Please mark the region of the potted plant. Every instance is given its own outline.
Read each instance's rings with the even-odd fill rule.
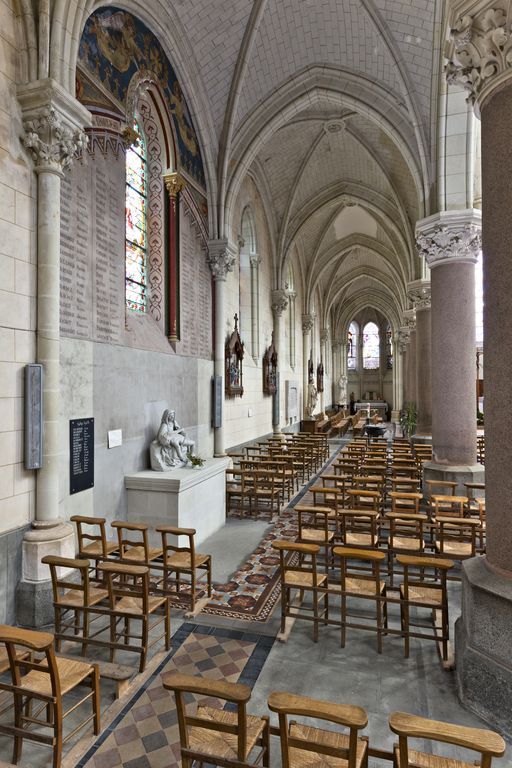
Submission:
[[[194,468],[198,469],[200,468],[204,465],[205,461],[201,456],[195,455],[190,452],[187,453],[187,458],[193,469]]]
[[[406,403],[404,409],[402,413],[401,424],[404,435],[409,438],[414,434],[416,428],[417,420],[417,412],[416,407],[414,403]]]

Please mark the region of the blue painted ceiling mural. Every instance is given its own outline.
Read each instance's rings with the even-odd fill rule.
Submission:
[[[140,71],[150,71],[157,79],[173,121],[178,143],[179,168],[185,171],[203,187],[205,186],[203,166],[197,137],[187,105],[174,71],[158,39],[141,21],[128,12],[115,7],[111,6],[95,11],[87,20],[80,43],[78,63],[92,79],[100,82],[104,89],[111,93],[116,101],[125,107],[130,81]],[[77,85],[77,96],[84,103],[108,106],[100,89],[94,87],[94,83],[81,79],[78,72]]]

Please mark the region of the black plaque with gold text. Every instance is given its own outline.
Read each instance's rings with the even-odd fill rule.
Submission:
[[[85,490],[94,486],[94,418],[70,420],[70,495]]]

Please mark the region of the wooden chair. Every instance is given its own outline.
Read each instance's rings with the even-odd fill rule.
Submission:
[[[385,517],[389,522],[388,553],[388,574],[390,582],[390,586],[393,586],[394,576],[394,568],[395,556],[402,554],[408,554],[417,555],[424,552],[425,546],[425,527],[429,521],[426,515],[399,511],[386,513]]]
[[[55,630],[55,649],[60,652],[61,640],[77,641],[82,643],[82,655],[86,655],[90,632],[91,616],[95,615],[92,621],[100,617],[94,607],[105,601],[108,597],[108,591],[103,588],[91,586],[89,580],[90,561],[86,559],[74,559],[48,555],[42,558],[42,563],[49,565],[52,582]],[[82,634],[78,636],[81,628]]]
[[[277,480],[275,473],[270,470],[259,470],[253,472],[254,486],[253,496],[254,500],[253,513],[261,509],[267,509],[270,513],[271,518],[276,514],[278,515],[280,511],[282,488],[281,484]]]
[[[368,719],[365,710],[361,707],[318,700],[303,696],[276,691],[269,694],[268,705],[270,710],[278,714],[282,768],[306,768],[306,766],[344,766],[344,768],[366,768],[368,761],[368,740],[358,734],[366,726]],[[290,716],[312,718],[334,724],[349,729],[349,734],[287,720]]]
[[[160,526],[155,529],[162,537],[163,563],[163,572],[162,587],[169,596],[174,597],[179,601],[184,599],[189,605],[190,611],[194,612],[198,590],[206,586],[207,597],[211,597],[212,589],[211,555],[196,552],[194,538],[196,533],[196,529],[183,528],[168,526]],[[180,538],[185,540],[185,544],[180,544]],[[189,576],[183,581],[183,575]],[[203,583],[206,576],[206,585]]]
[[[294,543],[289,541],[276,540],[271,543],[272,548],[278,551],[280,556],[281,606],[281,633],[285,633],[287,617],[305,619],[313,622],[313,641],[318,642],[318,622],[328,619],[328,576],[324,573],[319,573],[317,566],[317,558],[321,547],[317,544]],[[303,606],[304,593],[311,593],[311,606]],[[292,602],[292,590],[299,590],[299,604]],[[320,599],[323,599],[323,609],[320,608]]]
[[[106,537],[106,518],[89,517],[79,515],[75,515],[70,518],[70,521],[75,523],[77,532],[78,548],[77,556],[81,559],[90,559],[96,562],[108,559],[109,556],[115,553],[118,548],[118,544],[114,541],[108,541]],[[99,530],[94,531],[95,528]]]
[[[428,504],[431,504],[431,498],[435,495],[455,495],[455,490],[457,487],[457,482],[453,481],[446,481],[434,479],[424,481],[425,490]]]
[[[404,655],[408,659],[410,637],[432,639],[441,644],[443,661],[447,661],[448,655],[449,625],[447,588],[447,571],[454,566],[453,560],[423,556],[397,555],[397,561],[402,566],[404,575],[403,582],[400,586],[401,610],[401,625],[404,638]],[[432,633],[418,632],[411,632],[411,627],[416,628],[427,629],[430,625],[411,622],[410,613],[410,606],[429,609],[432,614],[432,623],[433,629]],[[429,570],[434,575],[428,575]]]
[[[148,534],[149,526],[145,524],[137,523],[131,523],[124,521],[114,521],[110,524],[117,530],[119,558],[122,562],[150,566],[154,560],[162,559],[162,548],[150,546]]]
[[[439,516],[450,516],[460,518],[464,517],[465,507],[466,507],[467,497],[461,496],[439,494],[435,494],[430,497],[431,511],[432,518],[436,518]]]
[[[382,495],[379,491],[367,490],[356,488],[347,489],[347,493],[349,500],[349,505],[351,509],[360,509],[365,510],[372,509],[379,512],[382,501]]]
[[[393,491],[389,494],[391,501],[391,512],[404,512],[418,514],[420,513],[419,506],[422,499],[422,494],[417,492],[407,492]]]
[[[380,532],[380,513],[375,510],[365,510],[343,509],[338,511],[337,515],[339,523],[340,537],[344,545],[351,547],[373,548],[377,548],[379,544]]]
[[[149,596],[149,570],[147,566],[134,565],[117,562],[99,563],[98,569],[104,574],[108,586],[110,626],[110,662],[114,661],[117,648],[140,653],[139,673],[144,671],[148,649],[165,636],[165,650],[170,650],[170,600],[168,596]],[[163,622],[165,631],[149,642],[149,633]],[[132,634],[131,629],[131,620],[141,621],[140,634]],[[140,640],[140,644],[130,644],[130,639]],[[124,621],[124,627],[118,632],[118,624]],[[156,614],[159,609],[163,610],[161,614]]]
[[[378,653],[382,653],[382,637],[387,628],[386,584],[381,575],[381,566],[385,558],[385,553],[377,550],[367,550],[348,547],[339,547],[335,546],[332,553],[341,559],[341,647],[345,647],[346,628],[370,629],[377,632],[377,643]],[[348,610],[347,598],[374,600],[376,605],[375,626],[364,623],[354,623],[347,620],[351,615]],[[361,574],[361,562],[365,563],[370,566],[370,574]],[[355,616],[360,617],[360,612]]]
[[[392,492],[401,493],[399,492],[414,493],[420,492],[420,485],[421,485],[419,477],[408,477],[402,476],[396,477],[392,476],[390,480]]]
[[[13,763],[17,764],[21,757],[24,738],[53,748],[53,768],[60,768],[63,744],[93,720],[94,735],[100,734],[100,700],[98,667],[91,663],[55,657],[53,634],[0,625],[0,643],[5,643],[9,660],[11,683],[1,682],[0,689],[12,693],[14,700],[14,724],[0,724],[0,732],[14,736]],[[63,739],[63,719],[88,700],[92,700],[92,714],[74,728],[72,732]],[[81,684],[89,684],[90,691],[77,702],[75,697],[68,710],[63,710],[63,697]],[[36,653],[44,655],[40,662],[26,659],[27,653]],[[33,713],[32,706],[33,701],[40,702],[40,707]],[[46,718],[40,718],[42,712],[46,712]]]
[[[408,768],[412,765],[431,766],[437,768],[472,768],[476,765],[482,768],[490,768],[493,757],[500,757],[505,753],[506,745],[502,737],[493,731],[468,727],[429,719],[410,714],[399,712],[395,712],[390,715],[389,724],[391,729],[399,738],[399,742],[394,747],[394,763],[397,768]],[[420,752],[411,748],[408,742],[412,739],[419,739],[450,744],[465,749],[471,750],[480,754],[480,761],[471,763],[460,760],[456,760],[428,752]]]
[[[297,541],[301,543],[314,544],[318,544],[324,551],[324,564],[327,571],[331,562],[330,550],[333,543],[337,527],[337,519],[335,510],[329,507],[301,505],[297,505],[293,508],[298,516],[298,534]]]
[[[473,518],[456,518],[439,516],[436,518],[435,533],[435,550],[437,554],[459,560],[467,559],[475,556],[476,552],[476,535],[480,525],[480,521]]]
[[[247,715],[246,707],[252,692],[248,685],[192,676],[173,671],[162,674],[163,687],[174,692],[176,704],[180,737],[181,763],[184,768],[191,768],[195,760],[201,765],[223,766],[235,768],[249,768],[256,765],[269,766],[269,718]],[[203,704],[199,699],[194,714],[187,712],[185,697],[196,696],[209,700]],[[211,704],[212,698],[227,702],[236,710],[232,711]]]
[[[229,516],[233,511],[238,512],[242,516],[246,510],[251,515],[253,500],[254,482],[251,470],[239,468],[241,469],[230,469],[226,470],[226,515]]]

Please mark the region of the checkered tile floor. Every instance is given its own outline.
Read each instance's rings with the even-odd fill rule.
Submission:
[[[253,633],[199,626],[187,623],[180,628],[173,638],[173,650],[139,691],[133,696],[120,713],[77,764],[77,768],[172,768],[179,765],[179,736],[173,695],[163,688],[161,682],[162,672],[178,669],[183,673],[204,675],[233,682],[243,682],[252,686],[257,679],[273,643],[273,638],[259,636]]]

